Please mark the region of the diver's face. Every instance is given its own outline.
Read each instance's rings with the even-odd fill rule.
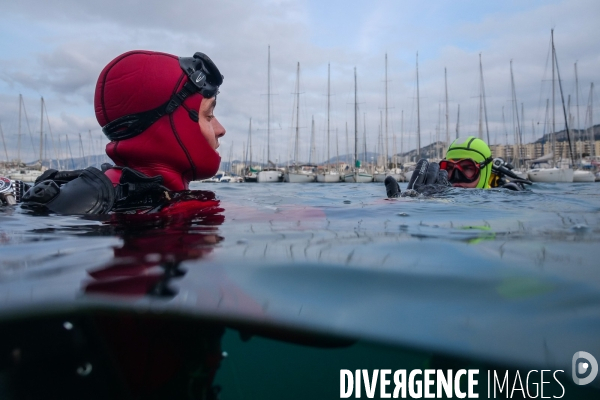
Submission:
[[[226,131],[214,115],[214,109],[216,105],[216,97],[206,99],[202,99],[199,110],[199,120],[198,122],[202,133],[208,142],[212,149],[216,150],[219,146],[219,138],[225,135]]]
[[[467,164],[463,167],[465,174],[469,175],[477,173],[478,175],[476,180],[472,182],[452,182],[452,176],[449,177],[450,183],[451,183],[453,187],[470,188],[476,188],[481,178],[480,170],[476,169],[471,170],[468,168],[472,168]],[[458,161],[461,159],[449,159],[452,161]],[[471,167],[474,168],[475,168],[475,166]]]

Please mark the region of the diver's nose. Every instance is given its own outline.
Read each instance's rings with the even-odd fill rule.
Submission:
[[[221,125],[219,121],[215,118],[213,121],[215,125],[214,127],[215,135],[218,138],[220,138],[224,136],[226,132],[226,129]]]

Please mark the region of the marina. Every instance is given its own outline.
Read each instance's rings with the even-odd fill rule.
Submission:
[[[5,4],[0,22],[0,400],[220,400],[446,398],[599,400],[600,392],[600,103],[595,85],[599,69],[600,2],[577,0],[506,2],[387,1],[359,2],[286,1],[168,2],[92,2],[27,0]]]

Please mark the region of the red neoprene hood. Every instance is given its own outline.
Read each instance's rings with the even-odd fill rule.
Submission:
[[[132,168],[150,176],[162,175],[164,179],[164,185],[171,190],[187,190],[190,181],[211,177],[216,173],[220,164],[220,156],[209,144],[203,135],[197,122],[190,118],[189,110],[198,111],[203,98],[198,92],[189,97],[171,114],[165,115],[138,136],[120,141],[111,141],[106,147],[106,154],[119,166]],[[123,116],[151,110],[167,102],[171,96],[181,90],[188,78],[180,66],[178,56],[157,52],[136,50],[125,53],[112,60],[101,72],[96,86],[94,102],[96,116],[101,127]]]

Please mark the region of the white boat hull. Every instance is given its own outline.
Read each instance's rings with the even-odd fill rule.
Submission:
[[[280,171],[260,171],[257,177],[257,181],[258,183],[262,183],[279,182]]]
[[[533,182],[552,183],[568,183],[573,182],[573,178],[574,172],[572,169],[546,168],[540,168],[538,169],[532,169],[528,171],[528,175],[529,179]]]
[[[27,183],[33,183],[38,177],[42,175],[42,171],[33,170],[31,171],[27,170],[29,171],[19,172],[13,172],[8,174],[8,178],[14,180],[20,180]]]
[[[377,173],[373,175],[373,181],[376,182],[384,182],[386,177],[388,176],[392,176],[395,180],[399,182],[403,182],[405,179],[404,175],[400,173],[395,173],[388,172],[384,173]]]
[[[513,170],[510,172],[512,172],[516,175],[521,179],[528,179],[528,173],[524,171]]]
[[[404,172],[404,175],[406,182],[409,182],[411,178],[414,171],[415,170],[410,170],[412,171],[408,171]]]
[[[353,173],[349,174],[345,174],[345,182],[352,183],[363,183],[372,182],[373,180],[373,175],[365,173]]]
[[[573,182],[595,182],[595,176],[592,171],[576,170],[573,175]]]
[[[317,182],[324,183],[334,183],[339,182],[341,181],[341,177],[339,173],[324,173],[322,174],[317,174]]]
[[[294,183],[307,183],[314,182],[316,178],[314,174],[291,173],[290,173],[285,173],[284,178],[285,182]]]

